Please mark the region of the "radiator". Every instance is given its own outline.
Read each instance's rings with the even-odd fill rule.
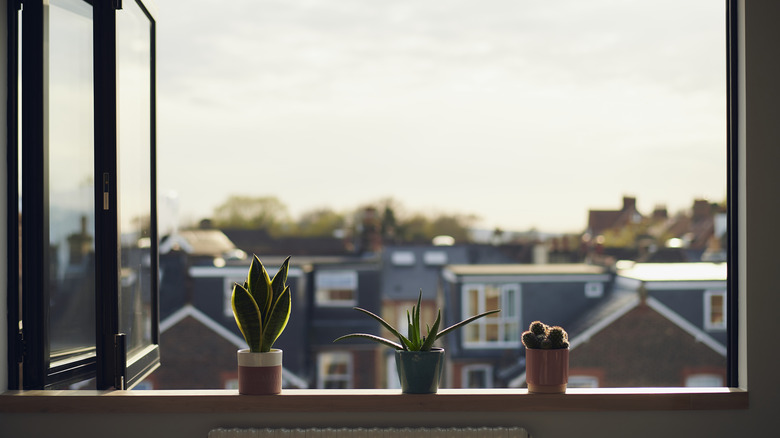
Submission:
[[[308,428],[304,429],[264,428],[254,429],[222,428],[211,430],[207,438],[270,438],[274,437],[299,438],[400,438],[531,438],[524,428],[514,427],[464,427],[462,428]]]

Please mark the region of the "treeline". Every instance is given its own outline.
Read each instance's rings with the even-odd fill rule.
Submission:
[[[322,207],[309,210],[296,217],[292,217],[286,205],[275,196],[262,196],[258,197],[233,195],[214,209],[213,215],[210,219],[212,225],[219,228],[264,229],[271,235],[277,237],[288,236],[311,237],[334,236],[345,236],[357,234],[366,226],[377,227],[384,241],[398,243],[415,243],[430,242],[435,236],[444,235],[452,236],[457,242],[466,242],[470,240],[469,229],[473,227],[479,219],[476,215],[427,212],[409,212],[394,198],[385,198],[344,211],[337,211],[329,207]]]

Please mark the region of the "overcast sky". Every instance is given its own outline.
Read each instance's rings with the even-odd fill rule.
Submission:
[[[508,230],[583,231],[589,209],[618,209],[624,195],[636,196],[642,213],[664,204],[672,212],[689,207],[695,197],[721,201],[725,198],[725,92],[724,5],[722,0],[557,0],[230,0],[158,0],[158,161],[162,227],[171,216],[164,204],[168,193],[177,193],[180,220],[194,222],[208,215],[231,194],[280,197],[293,214],[325,205],[341,211],[385,197],[394,197],[411,211],[477,214],[485,228],[501,227]]]

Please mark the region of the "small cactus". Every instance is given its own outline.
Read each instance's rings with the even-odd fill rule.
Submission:
[[[522,334],[522,341],[526,348],[535,349],[563,349],[569,347],[568,339],[568,335],[564,329],[558,326],[551,327],[539,321],[533,321],[529,327],[529,330]]]

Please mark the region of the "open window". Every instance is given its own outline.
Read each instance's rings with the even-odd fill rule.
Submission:
[[[139,381],[158,365],[157,294],[158,290],[155,159],[155,20],[145,0],[125,1],[43,0],[25,1],[10,24],[19,26],[17,53],[9,56],[22,65],[15,72],[19,90],[18,101],[19,135],[13,136],[18,148],[10,148],[9,161],[17,161],[18,177],[9,179],[9,211],[19,208],[12,227],[20,229],[20,243],[9,248],[9,272],[20,272],[9,283],[9,290],[19,290],[10,301],[10,319],[18,322],[17,342],[12,342],[20,367],[10,367],[10,387],[37,389],[80,387],[126,388]]]

